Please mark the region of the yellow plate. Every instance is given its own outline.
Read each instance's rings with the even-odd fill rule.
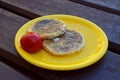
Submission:
[[[105,34],[102,29],[100,29],[97,25],[93,23],[88,20],[78,17],[69,15],[57,14],[53,15],[50,15],[39,17],[28,22],[21,27],[18,31],[15,37],[15,45],[16,49],[21,57],[22,57],[27,61],[32,64],[42,68],[54,70],[73,70],[83,68],[88,66],[96,62],[103,57],[107,49],[108,45],[108,40]],[[21,36],[25,34],[27,31],[29,27],[39,20],[46,19],[50,19],[52,18],[62,20],[67,25],[67,29],[75,30],[83,34],[85,40],[85,44],[81,51],[75,54],[66,56],[56,56],[52,55],[49,53],[43,50],[40,50],[39,52],[32,54],[29,53],[23,50],[20,46],[20,42]]]

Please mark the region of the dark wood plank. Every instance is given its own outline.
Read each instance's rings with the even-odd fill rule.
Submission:
[[[98,25],[104,30],[107,35],[110,42],[110,44],[114,46],[114,45],[118,44],[118,47],[112,47],[108,48],[113,50],[111,51],[120,52],[120,43],[119,39],[120,41],[120,35],[119,37],[120,31],[120,16],[112,14],[99,10],[92,8],[82,5],[68,1],[55,0],[49,1],[50,0],[45,0],[44,2],[41,0],[33,0],[35,1],[31,0],[27,1],[23,0],[2,0],[2,2],[7,3],[7,5],[11,6],[12,7],[7,7],[7,9],[12,10],[14,12],[22,14],[22,13],[25,15],[29,16],[30,18],[34,18],[35,14],[37,18],[40,15],[57,14],[57,13],[62,14],[68,14],[82,17],[92,21]],[[24,10],[29,12],[31,13],[29,14],[24,13]],[[20,10],[23,10],[23,12],[22,11],[18,11],[19,9],[20,7]],[[32,5],[28,5],[30,4],[32,3]],[[13,10],[14,8],[15,6],[15,10]],[[34,16],[32,16],[33,14]]]
[[[39,16],[38,14],[33,13],[29,11],[16,6],[10,4],[0,0],[0,7],[1,7],[16,14],[18,14],[27,18],[32,19]]]
[[[13,41],[14,43],[14,38],[17,31],[24,23],[28,21],[28,19],[15,15],[9,12],[2,9],[0,9],[0,29],[1,27],[0,32],[1,35],[0,36],[1,36],[0,41],[0,47],[5,49],[9,51],[9,52],[13,52],[14,51],[15,53],[15,48],[13,48],[14,46]]]
[[[13,69],[7,65],[0,61],[0,80],[31,80],[29,77],[25,76],[18,72]]]
[[[118,15],[120,15],[120,7],[119,9],[120,5],[119,6],[120,1],[118,0],[68,0],[74,2],[85,5],[91,7],[101,10],[111,13]]]
[[[109,8],[114,9],[120,11],[120,0],[83,0],[86,1],[97,4],[98,5],[104,6]]]
[[[12,66],[21,71],[22,70],[24,70],[32,75],[29,76],[33,75],[37,78],[35,79],[41,79],[41,77],[46,80],[81,80],[79,79],[86,80],[103,80],[101,79],[110,80],[119,80],[120,78],[119,73],[120,75],[120,59],[120,55],[118,55],[114,53],[108,51],[104,57],[104,58],[100,60],[100,61],[93,65],[86,68],[73,71],[56,71],[48,70],[36,67],[37,66],[32,65],[21,58],[17,53],[14,46],[12,46],[10,45],[14,44],[12,40],[15,34],[15,33],[18,29],[19,25],[24,24],[24,20],[26,23],[27,19],[11,13],[2,9],[1,10],[2,12],[0,14],[1,19],[0,20],[2,26],[0,26],[0,27],[4,29],[4,32],[0,33],[5,37],[1,38],[0,39],[6,41],[10,42],[8,43],[6,43],[2,42],[0,46],[0,58],[3,58],[6,63]],[[6,30],[8,32],[13,32],[13,34],[11,33],[6,34]],[[9,24],[6,24],[7,21],[10,21]],[[5,46],[11,46],[12,47],[7,47]],[[15,15],[16,17],[16,18],[14,17]],[[23,22],[20,21],[23,20]],[[4,36],[5,34],[7,36]],[[9,39],[7,38],[8,36],[9,38]],[[11,28],[14,27],[13,29]],[[3,46],[4,44],[4,48]]]

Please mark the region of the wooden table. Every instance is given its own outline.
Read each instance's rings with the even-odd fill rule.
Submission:
[[[120,0],[0,0],[0,80],[120,80],[120,4]],[[57,13],[74,15],[88,19],[100,26],[105,32],[106,33],[109,40],[109,47],[106,53],[106,54],[101,60],[94,64],[90,66],[83,69],[76,70],[72,71],[56,71],[48,70],[36,67],[37,66],[32,65],[21,58],[18,54],[14,46],[14,38],[16,33],[21,26],[28,21],[34,18],[45,15],[52,14],[57,14]]]

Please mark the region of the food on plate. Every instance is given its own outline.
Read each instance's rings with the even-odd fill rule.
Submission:
[[[63,21],[62,21],[55,19],[43,19],[45,20],[40,20],[33,25],[33,26],[29,28],[28,32],[34,32],[42,37],[42,39],[52,39],[64,34],[66,30],[66,26]]]
[[[66,29],[66,25],[62,21],[55,19],[43,19],[45,20],[41,20],[32,25],[33,26],[28,29],[28,33],[22,36],[21,40],[20,41],[22,48],[30,53],[34,53],[38,51],[43,47],[44,49],[45,50],[54,55],[67,55],[72,54],[76,52],[81,50],[81,49],[84,45],[84,39],[81,33],[77,32],[78,31],[70,30]]]
[[[34,53],[40,50],[41,48],[42,50],[42,38],[40,36],[33,32],[29,32],[25,34],[21,37],[20,41],[21,47],[25,50],[30,53]]]
[[[84,39],[81,33],[78,32],[73,30],[66,30],[66,32],[64,33],[65,34],[59,37],[54,39],[44,40],[43,43],[43,48],[47,51],[55,55],[67,55],[72,54],[78,51],[80,51],[84,44]]]

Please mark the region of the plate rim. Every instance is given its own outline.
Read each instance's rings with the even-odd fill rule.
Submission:
[[[34,19],[27,22],[23,25],[19,28],[21,29],[18,29],[17,33],[16,33],[14,41],[15,47],[18,52],[19,55],[28,62],[32,64],[41,68],[43,68],[53,70],[61,70],[59,71],[63,70],[61,71],[66,70],[74,70],[83,68],[91,65],[95,63],[102,58],[105,54],[107,50],[108,46],[108,40],[106,35],[104,31],[98,26],[94,23],[84,18],[76,16],[63,14],[51,14],[53,15],[48,15],[39,17]],[[97,29],[100,30],[105,39],[105,44],[107,44],[103,47],[106,47],[102,50],[101,54],[102,52],[101,56],[98,56],[93,59],[88,60],[89,64],[85,65],[87,64],[83,64],[81,67],[80,64],[75,65],[68,67],[67,66],[59,67],[49,66],[51,65],[47,66],[49,65],[46,66],[45,64],[41,63],[41,65],[38,64],[33,61],[30,61],[32,60],[28,58],[26,59],[24,55],[21,55],[17,46],[17,42],[16,44],[17,40],[16,42],[17,38],[16,40],[18,33],[19,35],[19,31],[27,24],[31,22],[36,19],[43,17],[47,17],[45,16],[65,16],[79,18],[94,25],[94,27],[95,25]],[[93,60],[92,61],[92,62],[89,61]]]

